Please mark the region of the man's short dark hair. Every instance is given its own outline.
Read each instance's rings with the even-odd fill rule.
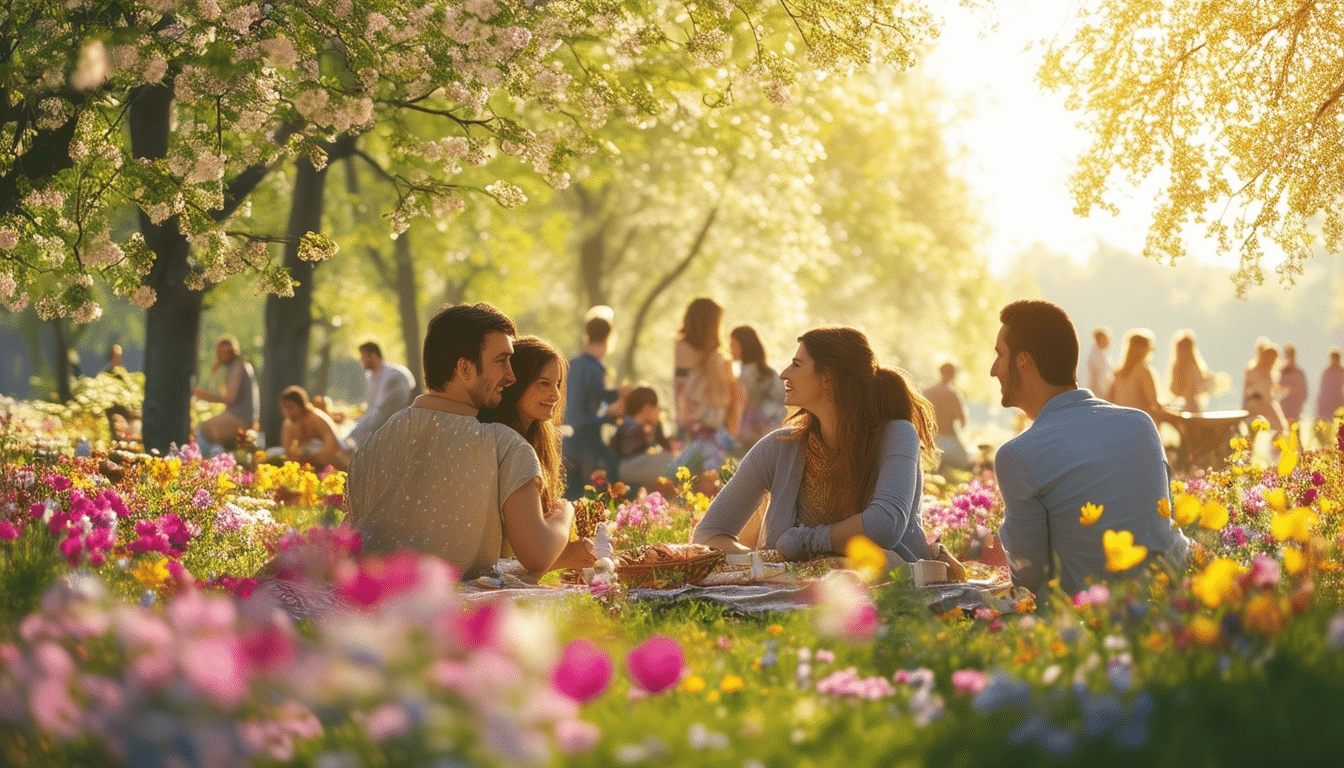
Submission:
[[[380,347],[376,342],[368,341],[358,346],[358,351],[362,353],[370,353],[376,355],[379,359],[383,358]]]
[[[1032,357],[1043,380],[1053,386],[1076,386],[1076,372],[1079,354],[1079,344],[1074,326],[1065,311],[1056,304],[1042,300],[1021,300],[1007,305],[1001,310],[1000,319],[1005,328],[1004,340],[1009,352],[1010,365],[1020,352],[1026,352]]]
[[[585,324],[585,337],[589,343],[600,343],[604,342],[609,338],[612,328],[611,322],[605,318],[601,317],[594,317]]]
[[[657,391],[648,386],[640,386],[631,390],[626,396],[624,400],[625,415],[630,418],[634,418],[647,405],[657,406],[659,402]]]
[[[517,333],[514,323],[496,307],[487,303],[444,305],[429,322],[424,344],[423,363],[426,388],[439,391],[455,376],[458,360],[465,358],[474,364],[478,372],[482,370],[481,357],[485,338],[489,333],[498,332],[515,337]]]

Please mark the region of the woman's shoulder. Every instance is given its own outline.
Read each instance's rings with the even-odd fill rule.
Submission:
[[[906,439],[912,440],[918,442],[918,434],[916,428],[910,420],[906,419],[894,419],[887,422],[884,427],[884,436],[889,438]]]

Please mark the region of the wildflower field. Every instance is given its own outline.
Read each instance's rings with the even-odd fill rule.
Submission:
[[[345,476],[292,465],[272,466],[243,455],[203,460],[190,446],[164,457],[80,450],[61,424],[21,403],[7,403],[0,434],[0,765],[238,766],[691,765],[703,766],[904,765],[1150,765],[1191,766],[1332,764],[1344,743],[1344,614],[1341,609],[1344,454],[1339,447],[1307,451],[1284,439],[1272,466],[1254,463],[1247,438],[1233,439],[1226,468],[1179,479],[1166,515],[1197,544],[1189,571],[1092,586],[1078,594],[1013,595],[976,610],[935,611],[929,593],[874,569],[861,545],[850,553],[851,570],[813,576],[797,609],[745,615],[708,602],[642,600],[619,586],[535,588],[529,601],[490,600],[436,559],[406,553],[379,560],[360,557],[358,537],[341,524]],[[637,498],[600,484],[591,495],[619,547],[685,539],[708,499],[685,475],[679,487]],[[924,515],[928,533],[967,557],[988,552],[1002,511],[992,473],[928,484]],[[1115,530],[1106,554],[1118,570],[1141,554]],[[296,604],[279,601],[267,583],[295,584]],[[1105,527],[1105,509],[1088,504],[1079,515]],[[296,621],[280,607],[313,609]],[[311,595],[332,596],[333,605],[311,605]]]

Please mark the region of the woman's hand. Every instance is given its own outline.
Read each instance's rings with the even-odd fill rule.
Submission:
[[[952,555],[948,549],[941,543],[930,545],[930,555],[932,559],[946,563],[948,567],[947,580],[953,583],[966,583],[967,575],[964,565]]]
[[[789,561],[806,561],[832,552],[831,526],[827,525],[811,526],[799,526],[788,529],[781,533],[776,542],[775,548]]]

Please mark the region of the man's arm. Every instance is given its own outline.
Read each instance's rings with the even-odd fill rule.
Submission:
[[[1022,457],[1008,447],[1003,447],[997,454],[995,464],[999,488],[1005,504],[1004,522],[1000,529],[1000,537],[1007,554],[1014,583],[1037,593],[1044,588],[1051,568],[1049,536],[1048,511],[1035,495],[1036,491],[1031,472]]]
[[[510,495],[503,505],[503,516],[506,539],[520,563],[531,573],[540,575],[548,571],[566,546],[573,515],[573,505],[560,505],[552,514],[544,515],[541,506],[541,488],[539,478],[534,478]]]
[[[314,455],[314,464],[320,467],[331,463],[335,457],[339,446],[335,433],[334,423],[325,413],[315,410],[310,412],[308,417],[317,421],[317,430],[323,442],[321,449]]]

